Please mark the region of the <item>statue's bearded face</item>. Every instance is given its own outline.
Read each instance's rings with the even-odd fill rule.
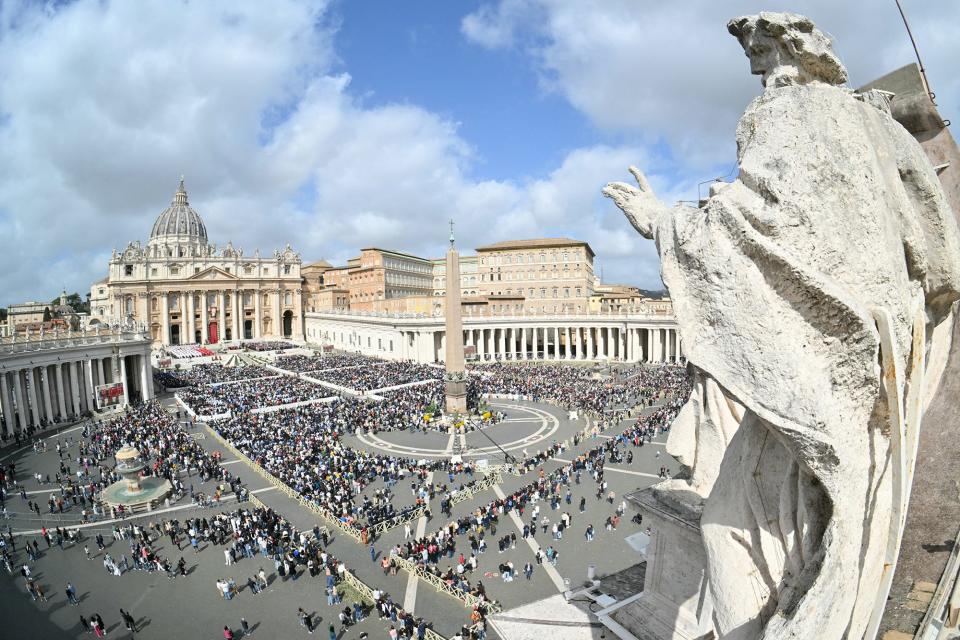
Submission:
[[[761,33],[754,32],[745,36],[742,43],[745,53],[750,60],[751,74],[762,76],[762,82],[765,87],[767,79],[776,68],[780,66],[781,62],[780,50],[775,40]]]

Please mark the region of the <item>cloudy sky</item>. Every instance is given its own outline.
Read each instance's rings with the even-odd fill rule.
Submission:
[[[627,164],[640,165],[664,200],[696,199],[698,182],[729,173],[734,165],[733,132],[738,115],[761,87],[724,23],[731,17],[764,9],[805,12],[833,37],[855,86],[914,60],[894,0],[759,2],[689,2],[502,0],[498,2],[348,2],[128,1],[23,2],[0,0],[0,304],[54,297],[62,286],[83,292],[105,273],[111,250],[147,237],[154,218],[170,201],[181,173],[214,242],[271,252],[289,242],[308,261],[322,258],[341,264],[363,246],[377,245],[428,256],[441,253],[450,216],[456,219],[463,248],[509,238],[567,235],[591,242],[606,280],[659,288],[658,263],[652,245],[638,237],[599,190],[609,180],[625,179]],[[960,80],[950,64],[960,60],[960,4],[903,0],[944,117],[960,122]]]

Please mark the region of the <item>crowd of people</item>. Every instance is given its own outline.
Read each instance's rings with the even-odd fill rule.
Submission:
[[[196,387],[227,382],[232,382],[280,375],[278,373],[259,365],[240,365],[228,367],[218,363],[198,364],[186,369],[170,370],[156,370],[153,379],[167,389],[174,389],[186,387]]]
[[[546,401],[570,410],[589,411],[597,414],[615,409],[643,404],[649,405],[662,390],[680,391],[689,386],[685,369],[679,366],[650,367],[639,365],[624,372],[618,372],[616,378],[600,374],[588,368],[553,365],[525,365],[494,363],[473,366],[470,370],[478,380],[478,392],[488,394],[503,394],[524,396],[538,402]]]
[[[364,366],[383,361],[359,354],[343,353],[331,353],[320,355],[290,355],[278,357],[274,363],[276,367],[295,373],[305,373],[350,367]]]
[[[242,344],[243,348],[248,350],[260,352],[277,351],[282,351],[294,348],[294,344],[284,341],[274,341],[260,340],[262,341],[246,342]]]
[[[356,366],[328,370],[317,374],[317,378],[333,384],[359,391],[366,391],[417,382],[443,379],[443,370],[435,367],[404,361],[384,361],[371,359],[365,366]]]
[[[407,458],[372,453],[345,445],[340,438],[370,418],[369,410],[382,405],[353,400],[338,400],[328,404],[318,404],[264,414],[245,414],[213,423],[213,428],[247,456],[297,492],[351,526],[361,530],[384,520],[401,515],[423,504],[422,497],[410,505],[397,508],[394,504],[394,486],[408,479],[419,485],[423,485],[430,471],[444,471],[451,483],[457,477],[473,478],[473,466],[468,463],[451,463],[447,459],[421,462]],[[373,490],[368,489],[378,481],[382,482]]]
[[[294,403],[317,399],[333,395],[332,390],[299,378],[283,375],[265,379],[240,382],[198,389],[191,388],[179,391],[178,396],[199,416],[211,416],[231,412],[236,415],[260,408]]]

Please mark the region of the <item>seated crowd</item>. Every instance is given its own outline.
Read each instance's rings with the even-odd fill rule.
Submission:
[[[279,376],[262,380],[246,381],[209,388],[182,390],[177,395],[199,416],[208,416],[220,414],[229,411],[235,414],[246,412],[259,408],[288,404],[323,398],[333,394],[330,390],[314,383],[290,376]]]
[[[154,379],[168,389],[238,381],[279,375],[278,373],[260,365],[241,365],[229,367],[216,363],[210,364],[199,364],[189,368],[177,370],[157,370],[154,374]]]
[[[349,367],[366,366],[383,362],[382,360],[358,354],[340,353],[318,355],[292,355],[278,357],[273,364],[279,368],[295,373],[304,373]]]
[[[443,379],[443,369],[405,361],[372,361],[366,366],[359,366],[335,369],[318,373],[314,377],[327,382],[358,391],[366,391],[417,382]]]
[[[534,401],[547,401],[570,410],[589,411],[599,413],[613,409],[651,403],[654,393],[662,389],[680,390],[689,384],[684,368],[679,366],[639,367],[632,371],[630,377],[622,381],[601,377],[596,379],[590,369],[555,365],[523,365],[496,363],[470,367],[470,371],[479,382],[479,393],[518,395],[530,397]]]
[[[275,351],[281,351],[294,348],[295,345],[291,343],[283,341],[256,341],[252,342],[247,342],[243,343],[243,348],[248,350],[260,352]]]

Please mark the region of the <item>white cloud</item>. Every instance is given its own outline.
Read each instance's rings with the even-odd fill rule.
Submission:
[[[840,2],[833,0],[782,1],[738,0],[720,3],[711,1],[638,3],[634,0],[606,0],[602,2],[553,2],[546,0],[502,0],[486,5],[462,19],[461,31],[468,39],[488,48],[520,48],[528,53],[546,88],[559,92],[597,126],[605,130],[632,135],[647,146],[665,140],[679,163],[689,166],[692,174],[733,161],[734,124],[745,106],[760,90],[759,79],[751,76],[740,46],[725,30],[727,20],[738,15],[777,10],[805,13],[835,38],[838,53],[848,67],[853,87],[915,60],[894,3]],[[905,6],[944,116],[958,121],[960,81],[952,69],[960,55],[960,42],[954,37],[960,14],[960,3],[906,2]]]
[[[368,106],[350,93],[350,77],[338,64],[334,48],[336,27],[328,23],[324,6],[277,1],[265,12],[261,2],[108,3],[80,0],[54,9],[33,4],[0,3],[0,293],[0,304],[53,297],[62,286],[83,292],[105,273],[110,250],[146,236],[155,217],[170,201],[179,173],[185,173],[191,201],[206,221],[212,242],[268,252],[289,242],[307,258],[343,262],[361,247],[375,244],[432,256],[443,248],[448,217],[455,217],[461,246],[468,248],[511,237],[567,234],[590,241],[611,278],[658,287],[656,258],[649,243],[640,241],[598,191],[605,182],[622,174],[626,165],[652,157],[636,146],[573,148],[556,170],[544,178],[508,181],[476,180],[470,168],[480,152],[460,136],[456,122],[411,104]]]

